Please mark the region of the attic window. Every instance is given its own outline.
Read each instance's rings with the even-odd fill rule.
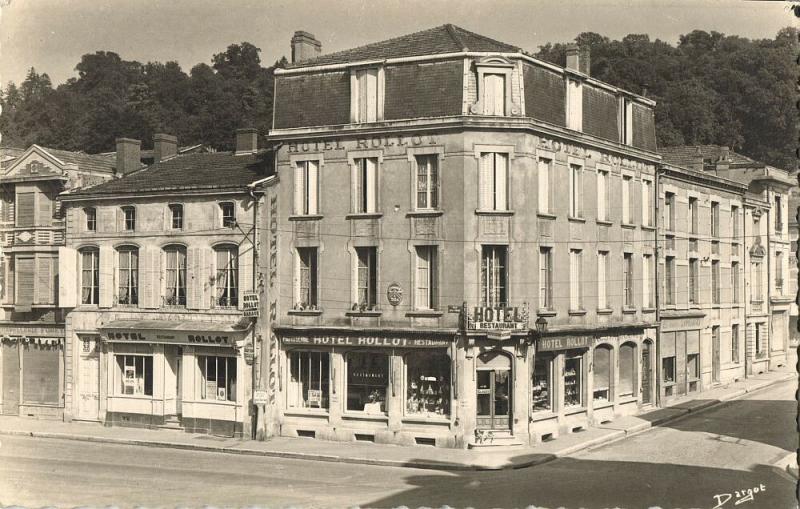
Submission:
[[[358,123],[373,122],[383,120],[384,70],[380,67],[371,67],[369,68],[354,69],[351,73],[351,123]]]
[[[515,63],[500,57],[487,57],[475,62],[477,85],[477,101],[470,108],[470,113],[478,115],[503,116],[520,115],[520,107],[512,101],[512,73],[515,67]]]

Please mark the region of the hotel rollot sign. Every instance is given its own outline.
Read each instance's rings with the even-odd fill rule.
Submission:
[[[466,315],[466,330],[499,331],[528,330],[528,315],[529,317],[527,302],[521,306],[516,306],[512,307],[504,306],[476,306],[465,309]]]

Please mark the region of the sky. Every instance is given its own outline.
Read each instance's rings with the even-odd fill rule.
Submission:
[[[321,42],[325,54],[449,23],[533,51],[546,42],[569,42],[580,32],[593,31],[617,40],[630,33],[641,33],[676,44],[680,35],[699,29],[752,38],[772,38],[783,27],[797,24],[785,1],[677,0],[560,0],[130,0],[0,0],[0,83],[21,82],[31,67],[48,74],[55,85],[78,75],[74,70],[82,55],[101,50],[117,52],[124,60],[178,62],[187,73],[196,63],[207,62],[230,44],[248,41],[260,48],[262,64],[269,66],[282,56],[290,57],[290,40],[295,30],[311,32]]]

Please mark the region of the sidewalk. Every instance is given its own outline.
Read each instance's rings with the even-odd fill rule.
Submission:
[[[0,435],[10,435],[65,439],[104,443],[161,447],[201,451],[309,460],[442,470],[489,470],[523,468],[539,464],[589,448],[601,446],[742,396],[750,392],[796,377],[793,364],[785,368],[673,401],[670,406],[634,416],[623,417],[606,424],[581,432],[564,435],[554,440],[531,447],[508,449],[496,452],[436,448],[427,446],[409,447],[376,444],[331,442],[312,439],[279,437],[263,442],[186,433],[170,430],[154,430],[118,427],[105,427],[96,423],[51,421],[0,415]]]

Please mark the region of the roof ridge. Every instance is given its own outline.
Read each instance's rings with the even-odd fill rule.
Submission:
[[[449,25],[456,29],[469,35],[492,43],[515,48],[517,51],[521,51],[523,49],[518,46],[497,40],[484,35],[473,32],[465,29],[456,25]]]
[[[456,30],[458,27],[448,23],[444,25],[444,27],[450,36],[454,41],[461,49],[463,51],[469,51],[469,47],[468,47],[457,33]]]

